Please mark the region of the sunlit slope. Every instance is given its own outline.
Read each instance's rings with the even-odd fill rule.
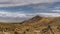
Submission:
[[[42,25],[46,25],[50,23],[52,23],[52,21],[55,21],[56,17],[47,17],[49,18],[45,17],[41,17],[37,15],[38,16],[33,17],[33,18],[23,22],[24,25],[36,25],[37,24]]]
[[[60,33],[60,17],[42,17],[37,15],[37,16],[34,17],[28,20],[22,21],[24,22],[16,23],[2,23],[1,21],[0,26],[0,31],[3,32],[3,31],[6,32],[12,32],[13,30],[13,33],[16,32],[20,34],[36,34],[34,33],[43,34],[55,34],[53,33],[58,34]]]

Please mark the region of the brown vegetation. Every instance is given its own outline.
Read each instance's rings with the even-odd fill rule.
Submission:
[[[24,21],[20,23],[0,23],[0,34],[59,34],[60,32],[60,17],[53,17],[55,18],[51,17],[47,18],[38,16],[37,16],[33,17],[33,18],[26,21]]]

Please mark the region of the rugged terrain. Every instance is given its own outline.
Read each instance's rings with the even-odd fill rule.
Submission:
[[[16,23],[2,23],[1,21],[0,26],[0,34],[59,34],[60,32],[60,17],[41,17],[37,15],[37,16],[34,17],[28,20],[22,21],[24,22]]]

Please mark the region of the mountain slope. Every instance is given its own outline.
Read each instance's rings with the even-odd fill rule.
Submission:
[[[41,17],[37,15],[38,16],[33,17],[33,18],[23,22],[24,25],[33,25],[40,24],[38,25],[42,24],[40,25],[44,24],[46,24],[44,25],[48,24],[54,20],[56,18],[51,17],[53,18],[48,17],[50,18],[42,17]]]
[[[13,30],[13,33],[18,32],[16,33],[23,34],[36,34],[34,33],[43,34],[55,34],[53,33],[59,34],[60,32],[60,17],[47,17],[49,18],[45,17],[42,17],[37,15],[37,16],[34,17],[28,20],[24,21],[20,23],[0,23],[0,31],[8,32],[12,32]]]
[[[52,34],[57,33],[55,34],[59,34],[60,30],[60,26],[59,28],[60,24],[60,17],[47,17],[49,18],[38,16],[37,16],[33,17],[33,18],[28,20],[23,23],[24,28],[23,26],[24,30],[25,28],[29,29],[31,33],[33,33],[35,31],[42,31],[38,33],[41,33],[48,34],[48,33]],[[31,32],[31,31],[32,31],[33,32]],[[59,31],[59,32],[58,33],[58,31]],[[45,32],[46,33],[44,33],[44,32]]]
[[[35,23],[41,20],[43,17],[41,17],[37,15],[37,16],[34,17],[30,19],[23,22],[21,22],[25,25],[30,25]]]

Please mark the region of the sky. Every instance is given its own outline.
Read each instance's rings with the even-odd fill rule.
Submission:
[[[27,20],[37,15],[43,16],[46,17],[60,17],[60,0],[0,0],[0,22],[20,22],[26,20]]]

